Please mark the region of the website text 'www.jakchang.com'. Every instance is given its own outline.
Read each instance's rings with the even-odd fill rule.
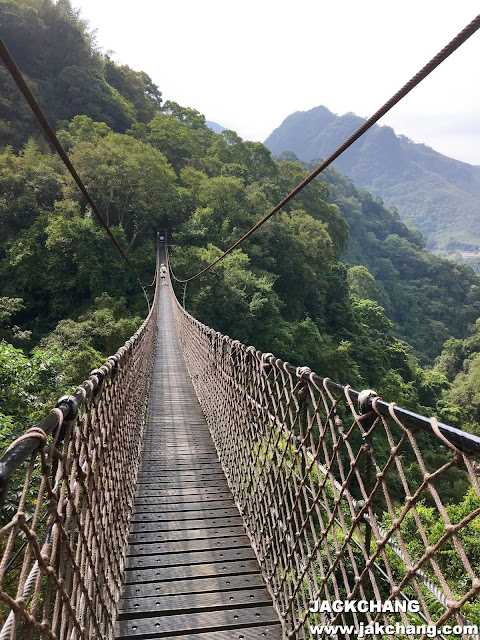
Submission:
[[[461,637],[463,634],[476,637],[479,632],[478,626],[474,625],[446,625],[439,627],[432,625],[404,625],[399,623],[393,624],[382,624],[378,623],[367,625],[362,623],[357,627],[350,625],[310,625],[310,631],[312,635],[323,635],[340,637],[351,636],[356,636],[359,638],[364,638],[370,636],[391,636],[395,637],[396,635],[425,636],[428,638],[434,638],[444,635],[457,635]]]

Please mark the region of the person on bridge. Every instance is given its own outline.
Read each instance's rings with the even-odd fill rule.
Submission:
[[[166,282],[166,277],[167,271],[166,267],[164,263],[162,263],[160,267],[160,277],[163,285],[164,284],[165,286]]]

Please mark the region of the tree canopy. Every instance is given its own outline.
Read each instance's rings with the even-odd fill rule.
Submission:
[[[397,211],[332,169],[327,170],[222,262],[187,287],[187,309],[200,320],[233,337],[298,365],[308,365],[320,374],[359,388],[373,388],[384,398],[425,414],[437,412],[442,419],[477,432],[480,418],[479,353],[480,280],[471,268],[442,259],[426,250],[422,234],[401,222]],[[304,179],[312,167],[286,152],[276,159],[262,143],[242,140],[234,131],[213,132],[200,112],[172,101],[162,102],[161,92],[147,75],[119,65],[97,50],[91,33],[67,0],[0,0],[0,10],[6,41],[57,128],[59,138],[116,237],[145,281],[153,277],[156,230],[165,228],[173,242],[172,265],[179,277],[189,276],[208,265]],[[44,358],[51,393],[83,377],[127,338],[146,312],[143,294],[57,157],[51,152],[3,69],[0,73],[2,92],[0,138],[0,333],[10,394],[2,398],[5,425],[26,411],[20,386],[24,384],[22,362],[32,362],[32,373]],[[39,415],[35,400],[31,416]],[[62,358],[69,366],[57,367]]]

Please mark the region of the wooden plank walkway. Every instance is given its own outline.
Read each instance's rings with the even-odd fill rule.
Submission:
[[[281,626],[262,578],[258,564],[223,473],[201,409],[183,359],[173,320],[169,290],[162,286],[159,313],[159,330],[154,375],[150,394],[148,422],[132,524],[124,594],[121,604],[116,637],[123,640],[164,638],[200,640],[282,640]]]

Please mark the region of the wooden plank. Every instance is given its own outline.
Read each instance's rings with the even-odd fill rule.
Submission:
[[[145,503],[149,500],[151,503],[170,502],[174,501],[189,502],[198,499],[203,501],[216,500],[232,500],[232,495],[226,488],[217,486],[208,487],[204,487],[205,491],[199,491],[199,488],[187,488],[182,491],[183,487],[179,487],[175,493],[173,491],[164,492],[158,488],[155,490],[151,484],[138,488],[135,502],[139,504]]]
[[[201,539],[209,539],[213,536],[219,535],[223,537],[240,536],[246,535],[242,526],[238,525],[237,526],[217,527],[201,529],[195,529],[162,531],[139,533],[132,533],[130,536],[130,544],[137,544],[142,542],[146,543]]]
[[[218,483],[211,485],[200,487],[194,487],[190,486],[186,487],[177,487],[179,486],[167,487],[158,485],[149,481],[138,486],[137,491],[137,496],[142,498],[150,496],[154,497],[158,496],[167,498],[171,496],[187,496],[189,500],[194,500],[197,496],[201,498],[204,495],[211,495],[220,493],[224,493],[230,496],[232,495],[227,486],[223,486]]]
[[[142,467],[139,471],[140,476],[144,475],[168,474],[171,476],[175,471],[177,475],[181,474],[197,472],[199,470],[192,467],[195,464],[201,464],[192,458],[192,461],[187,461],[182,464],[178,463],[173,465],[170,462],[159,465],[152,464],[148,466]],[[216,462],[212,459],[209,461],[203,460],[202,465],[210,465],[211,469],[218,473],[222,472],[221,467],[218,467]]]
[[[192,488],[196,486],[199,488],[208,484],[209,485],[220,486],[224,483],[219,482],[218,478],[213,477],[209,479],[200,479],[191,477],[193,478],[188,479],[181,483],[181,486],[189,487]],[[166,478],[162,480],[162,486],[165,486],[167,488],[172,488],[179,485],[179,480]]]
[[[192,482],[195,481],[201,484],[207,480],[214,481],[220,486],[226,486],[225,477],[222,470],[216,470],[218,471],[198,472],[187,471],[184,473],[180,472],[156,471],[155,476],[160,487],[165,483],[174,483],[177,485],[181,486],[188,482]]]
[[[163,454],[156,458],[152,457],[148,458],[144,458],[139,469],[140,470],[156,468],[165,468],[169,467],[172,470],[185,468],[198,469],[198,465],[212,464],[217,468],[222,468],[218,459],[216,451],[213,449],[201,454],[196,450],[192,452],[188,452],[185,448],[181,448],[170,455]]]
[[[201,479],[208,477],[221,478],[222,482],[225,482],[225,477],[221,468],[188,469],[184,470],[170,469],[157,469],[155,470],[157,479],[160,484],[167,478],[176,480],[181,483],[184,479],[193,477]]]
[[[199,446],[195,447],[179,446],[170,449],[157,458],[153,457],[149,459],[149,464],[154,464],[157,460],[169,462],[172,468],[175,468],[176,464],[185,461],[190,461],[196,458],[209,458],[215,461],[215,464],[219,464],[217,453],[213,445],[207,446]],[[165,443],[159,446],[165,447]]]
[[[128,553],[129,556],[142,555],[147,555],[151,556],[159,554],[172,553],[194,552],[196,551],[238,549],[246,547],[251,548],[250,541],[244,533],[242,536],[220,537],[213,536],[202,539],[195,538],[179,541],[167,541],[147,543],[143,541],[130,545]]]
[[[190,519],[182,521],[162,520],[155,519],[150,521],[144,520],[132,523],[131,529],[132,533],[162,531],[181,530],[193,530],[233,526],[240,526],[238,512],[232,516],[226,516],[222,513],[215,517],[210,518]]]
[[[197,551],[186,551],[180,554],[140,556],[130,556],[127,561],[128,568],[149,568],[159,566],[165,567],[175,565],[192,565],[210,563],[222,563],[227,561],[240,560],[251,560],[255,559],[255,555],[251,547],[246,548],[242,547],[238,549],[215,550],[209,549]]]
[[[132,517],[132,522],[167,521],[174,522],[184,520],[193,520],[228,517],[238,517],[238,511],[235,506],[228,508],[221,508],[216,510],[211,508],[199,509],[197,504],[197,510],[193,511],[177,511],[153,513],[134,513]]]
[[[127,584],[124,589],[123,598],[124,602],[132,598],[141,598],[150,596],[187,594],[194,593],[213,593],[219,591],[227,592],[231,590],[265,588],[262,577],[257,573],[247,573],[239,575],[230,575],[184,579],[179,579],[171,581],[138,583],[134,584]]]
[[[281,640],[284,638],[280,624],[275,625],[263,626],[232,631],[218,631],[196,634],[198,633],[179,636],[168,636],[170,640],[198,640]]]
[[[170,512],[185,512],[194,511],[198,513],[200,507],[202,511],[220,510],[225,511],[228,509],[236,509],[235,503],[231,497],[229,500],[213,500],[205,502],[178,502],[173,504],[152,502],[148,504],[136,504],[134,514],[143,514],[148,513],[153,514],[162,513],[166,514]]]
[[[222,609],[261,607],[271,605],[271,597],[265,587],[258,589],[244,589],[237,591],[198,592],[194,593],[166,595],[156,595],[152,597],[137,597],[124,601],[119,619],[132,619],[145,616],[159,615],[163,616],[184,613],[207,611],[214,611]]]
[[[214,491],[198,493],[181,493],[174,495],[165,495],[160,491],[156,493],[152,492],[144,493],[140,489],[137,493],[135,501],[135,505],[150,504],[170,504],[191,503],[193,495],[196,502],[205,503],[220,500],[228,500],[232,501],[232,497],[230,492],[224,491],[218,489]]]
[[[246,627],[264,626],[270,624],[278,624],[278,616],[272,607],[243,608],[206,612],[197,612],[159,617],[149,617],[132,620],[120,620],[117,624],[117,638],[149,639],[167,637],[187,631],[191,633],[207,632],[218,630],[242,630]]]
[[[136,584],[144,582],[166,581],[192,578],[209,577],[215,577],[231,575],[240,575],[250,573],[258,572],[258,564],[256,560],[245,560],[241,560],[210,564],[212,563],[198,564],[193,566],[175,564],[168,566],[161,566],[154,568],[126,569],[125,574],[125,584]]]

